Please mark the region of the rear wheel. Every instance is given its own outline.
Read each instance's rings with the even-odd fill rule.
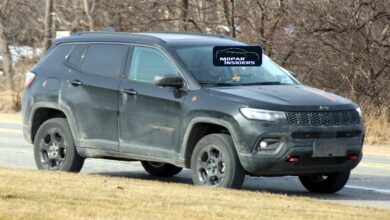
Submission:
[[[145,161],[141,161],[141,163],[144,169],[150,174],[154,176],[165,177],[173,176],[179,173],[182,169],[181,167],[178,167],[171,164],[166,163],[154,162]]]
[[[77,152],[75,146],[73,138],[67,120],[63,118],[54,118],[48,120],[41,125],[36,134],[34,141],[34,151],[35,161],[38,169],[73,172],[79,172],[82,167],[84,162],[84,158],[80,157]]]
[[[308,190],[312,192],[319,193],[332,193],[336,192],[340,190],[344,187],[348,180],[350,175],[350,171],[346,172],[345,172],[326,174],[325,175],[317,174],[309,176],[300,176],[299,178],[304,187]]]
[[[214,187],[241,188],[245,177],[245,172],[239,160],[231,137],[225,134],[211,134],[202,138],[196,145],[193,152],[191,160],[192,179],[195,185],[202,185]]]

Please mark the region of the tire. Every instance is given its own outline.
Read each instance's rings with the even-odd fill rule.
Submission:
[[[141,161],[141,163],[144,169],[150,174],[154,176],[163,177],[168,177],[173,176],[179,173],[182,169],[183,168],[179,167],[166,163],[153,162],[145,161]]]
[[[302,184],[305,188],[311,192],[318,193],[332,193],[336,192],[340,190],[344,187],[348,180],[350,175],[350,171],[346,172],[334,173],[331,174],[323,175],[318,174],[310,176],[300,176],[299,178]]]
[[[69,126],[67,120],[63,118],[52,118],[43,123],[39,128],[36,134],[34,141],[34,151],[35,161],[38,169],[45,170],[61,171],[72,172],[79,172],[84,164],[84,158],[80,157],[77,152],[75,146],[71,131]]]
[[[237,154],[231,136],[224,134],[212,134],[202,137],[196,145],[192,154],[191,161],[192,178],[195,185],[201,185],[215,187],[233,188],[240,189],[243,183],[246,173],[242,167]]]

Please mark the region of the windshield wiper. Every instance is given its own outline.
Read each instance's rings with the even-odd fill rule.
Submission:
[[[239,84],[242,85],[285,85],[285,84],[278,81],[273,81],[275,82],[270,81],[272,82],[257,82],[249,83]]]
[[[221,86],[234,86],[234,84],[230,83],[220,82],[204,81],[200,81],[198,82],[202,85],[206,85]]]

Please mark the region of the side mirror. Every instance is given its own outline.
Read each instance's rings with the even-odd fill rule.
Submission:
[[[159,75],[155,76],[154,80],[154,84],[157,86],[164,87],[168,87],[181,88],[184,86],[184,82],[182,78],[179,76],[172,74],[169,74],[165,75]]]

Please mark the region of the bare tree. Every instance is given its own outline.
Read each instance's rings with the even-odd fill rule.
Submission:
[[[3,66],[6,79],[6,89],[13,90],[14,88],[13,76],[12,59],[11,53],[9,47],[9,43],[6,32],[7,31],[4,23],[4,19],[3,15],[5,15],[5,12],[10,1],[6,0],[0,4],[0,54],[3,60]]]
[[[52,25],[53,7],[53,0],[46,0],[45,18],[44,29],[44,35],[42,51],[44,53],[49,49],[52,37]]]
[[[84,9],[86,16],[88,20],[89,31],[94,31],[95,27],[94,29],[94,21],[92,17],[91,11],[92,11],[88,0],[83,0]],[[92,9],[94,6],[95,1],[94,0],[90,1],[92,2]]]

